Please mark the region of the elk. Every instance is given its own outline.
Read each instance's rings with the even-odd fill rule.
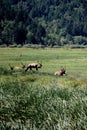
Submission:
[[[40,63],[30,63],[32,64],[28,64],[26,69],[24,70],[27,71],[28,69],[32,70],[32,68],[36,68],[34,69],[39,70],[37,69],[42,67],[42,64]]]
[[[12,66],[9,64],[11,70],[21,70],[25,68],[25,65],[22,64],[22,66]]]
[[[62,75],[66,74],[66,69],[63,68],[59,71],[57,71],[53,74],[59,76],[64,76]]]

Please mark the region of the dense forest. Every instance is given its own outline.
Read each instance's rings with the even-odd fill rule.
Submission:
[[[13,45],[22,46],[35,45],[52,46],[57,45],[55,46],[73,45],[77,45],[75,44],[82,45],[87,45],[87,0],[0,0],[0,46],[4,45],[9,46],[15,46]]]

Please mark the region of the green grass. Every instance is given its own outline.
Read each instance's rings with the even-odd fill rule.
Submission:
[[[78,86],[86,86],[87,82],[87,72],[86,74],[87,66],[87,50],[85,49],[34,49],[20,48],[22,49],[16,48],[12,49],[8,48],[1,48],[0,51],[0,68],[1,78],[4,78],[5,80],[7,73],[9,77],[14,78],[14,77],[17,78],[25,80],[25,81],[29,79],[27,78],[31,78],[32,80],[33,76],[34,76],[36,80],[35,80],[34,84],[40,84],[49,85],[53,83],[54,81],[54,85],[60,84],[64,86],[74,86],[74,84]],[[43,66],[38,72],[32,72],[28,71],[26,74],[24,71],[15,71],[11,72],[9,69],[9,64],[11,64],[13,66],[21,66],[21,62],[26,65],[33,62],[40,62],[44,65]],[[66,68],[67,74],[67,75],[61,78],[62,77],[56,77],[54,76],[54,72],[61,69],[62,66]]]
[[[12,82],[12,81],[8,82],[3,82],[0,84],[1,90],[1,94],[0,98],[1,102],[0,115],[0,120],[1,124],[0,128],[3,130],[9,129],[9,130],[13,129],[17,130],[21,129],[22,130],[26,129],[26,130],[30,129],[35,130],[33,129],[41,130],[45,129],[52,130],[74,130],[76,129],[83,130],[81,129],[86,130],[87,128],[87,90],[86,88],[82,90],[83,89],[72,88],[66,89],[68,88],[61,88],[60,86],[58,87],[52,86],[51,85],[49,89],[41,85],[37,86],[29,85],[30,84],[21,83],[17,81]]]
[[[3,130],[87,130],[87,72],[86,74],[87,66],[87,50],[85,49],[48,49],[50,48],[44,49],[34,49],[22,48],[18,49],[16,48],[12,49],[8,48],[1,48],[0,51],[0,129]],[[9,68],[9,63],[12,65],[21,65],[21,62],[27,65],[28,64],[32,62],[41,62],[44,66],[36,72],[35,70],[26,72],[23,70],[15,71],[11,71]],[[61,77],[55,76],[54,77],[54,72],[58,70],[60,70],[61,66],[65,67],[67,71],[66,75]]]

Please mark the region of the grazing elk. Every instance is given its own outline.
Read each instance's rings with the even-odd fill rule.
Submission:
[[[9,64],[11,70],[21,70],[25,68],[25,65],[22,64],[22,66],[12,66]]]
[[[59,71],[57,71],[53,74],[59,76],[64,76],[62,75],[66,74],[66,69],[63,68]]]
[[[42,64],[38,63],[30,63],[32,64],[28,64],[26,69],[24,70],[27,71],[28,69],[32,70],[32,68],[36,68],[34,69],[39,70],[37,69],[42,67]]]

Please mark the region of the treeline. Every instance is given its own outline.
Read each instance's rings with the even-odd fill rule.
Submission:
[[[4,45],[8,46],[15,45],[21,46],[28,45],[35,45],[35,44],[47,46],[51,46],[58,45],[56,46],[71,45],[77,45],[75,44],[82,45],[87,45],[87,0],[48,0],[44,1],[40,0],[0,0],[0,45]]]

